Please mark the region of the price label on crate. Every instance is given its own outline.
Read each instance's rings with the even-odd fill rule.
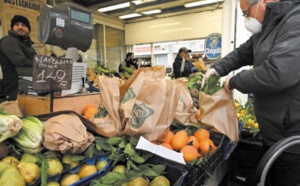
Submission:
[[[40,55],[36,55],[34,58],[33,73],[33,89],[42,90],[67,90],[71,89],[72,78],[72,74],[73,60],[71,59],[58,57],[44,56]]]

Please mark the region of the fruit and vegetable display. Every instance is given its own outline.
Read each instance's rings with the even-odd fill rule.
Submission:
[[[155,67],[149,72],[153,77],[148,76],[144,72],[140,77],[136,77],[139,72],[134,75],[135,71],[132,67],[121,66],[123,72],[118,74],[103,66],[87,69],[88,80],[96,88],[101,89],[100,97],[102,102],[98,105],[87,103],[82,106],[81,113],[70,111],[55,112],[37,116],[20,117],[5,113],[0,113],[0,185],[23,186],[35,185],[48,186],[66,185],[79,186],[87,185],[96,186],[130,186],[143,185],[147,186],[172,185],[201,185],[208,178],[212,176],[214,170],[222,161],[227,147],[230,141],[227,135],[220,133],[212,127],[201,123],[201,113],[199,107],[199,97],[200,93],[212,95],[221,89],[220,78],[212,75],[201,88],[201,82],[204,74],[200,72],[193,74],[182,82],[170,79],[159,74],[155,74]],[[244,106],[235,100],[235,106],[239,120],[248,129],[252,131],[258,130],[252,104],[248,103]],[[118,78],[110,76],[118,76],[120,80],[130,82],[134,76],[138,81],[129,84],[123,98],[119,93]],[[154,99],[159,95],[166,97],[160,101]],[[146,140],[147,145],[142,143],[144,148],[140,148],[141,140]],[[175,161],[169,154],[176,155]],[[144,86],[136,86],[139,82]],[[113,86],[104,86],[113,84],[109,82],[114,82]],[[161,103],[168,98],[169,100],[162,104]],[[157,109],[165,109],[158,112]],[[165,153],[157,152],[160,150]]]
[[[256,118],[254,110],[254,106],[251,100],[248,100],[245,105],[242,105],[240,101],[236,100],[235,101],[235,106],[237,114],[238,119],[243,125],[243,129],[245,129],[249,131],[251,133],[255,134],[259,132],[259,125]]]
[[[138,183],[142,185],[157,185],[161,184],[170,185],[179,185],[180,179],[170,181],[165,171],[167,164],[154,162],[150,159],[155,155],[149,152],[136,149],[135,147],[139,139],[139,136],[125,136],[109,138],[94,134],[94,140],[83,152],[74,154],[70,151],[57,150],[53,151],[45,146],[45,123],[55,117],[50,118],[46,121],[40,119],[36,117],[28,117],[20,118],[3,114],[2,125],[7,126],[11,122],[21,126],[13,135],[5,135],[8,137],[0,143],[1,148],[0,175],[0,185],[10,185],[14,186],[31,185],[62,185],[82,185],[86,180],[92,185],[135,185]],[[218,148],[210,138],[210,132],[196,124],[192,126],[187,127],[174,124],[172,128],[165,137],[152,142],[156,144],[183,154],[184,160],[192,165],[196,164],[200,167],[208,163],[207,158]],[[84,111],[92,108],[91,106],[85,106]],[[10,129],[0,131],[4,134]],[[10,176],[14,176],[13,182]],[[68,120],[67,116],[64,120]]]

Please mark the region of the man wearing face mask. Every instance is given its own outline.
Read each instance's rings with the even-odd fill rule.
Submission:
[[[29,35],[31,30],[30,24],[27,18],[21,15],[15,15],[11,21],[11,30],[8,31],[8,36],[3,37],[0,41],[0,62],[2,70],[3,76],[3,85],[5,97],[0,99],[0,102],[16,100],[18,92],[18,86],[19,76],[32,76],[33,66],[33,58],[36,52],[32,47],[33,43]]]
[[[268,148],[278,141],[289,136],[300,135],[300,116],[299,112],[300,108],[300,2],[297,0],[240,0],[240,6],[245,17],[245,27],[254,34],[244,43],[219,61],[208,70],[203,79],[202,84],[204,84],[208,77],[214,74],[222,76],[225,76],[232,71],[248,65],[252,65],[253,69],[240,72],[232,77],[228,75],[223,85],[229,94],[233,88],[243,93],[253,93],[254,97],[254,101],[255,111],[262,135],[264,145]],[[287,150],[278,158],[269,171],[269,178],[272,186],[295,186],[300,183],[300,145],[294,145],[292,148]]]

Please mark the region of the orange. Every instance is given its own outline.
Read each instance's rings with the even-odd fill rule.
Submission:
[[[203,155],[206,155],[209,151],[211,146],[212,151],[211,149],[210,153],[212,153],[216,148],[213,141],[210,139],[204,139],[200,141],[199,144],[200,153]]]
[[[194,131],[194,135],[198,140],[200,142],[204,139],[209,139],[210,138],[210,134],[209,131],[208,131],[205,129],[198,129],[195,133]]]
[[[93,107],[89,108],[88,108],[84,114],[84,117],[88,119],[92,118],[97,111],[97,108],[91,108]]]
[[[173,146],[172,148],[171,144],[167,143],[162,143],[161,146],[163,146],[171,150],[173,150]]]
[[[188,142],[189,144],[192,140],[192,144],[197,150],[199,147],[199,143],[198,139],[194,136],[189,136],[188,138]]]
[[[185,162],[188,162],[198,157],[198,153],[197,149],[193,146],[187,145],[188,146],[184,146],[180,151],[182,154],[183,152],[183,155]]]
[[[188,135],[186,131],[185,130],[181,130],[177,132],[174,136],[171,142],[171,144],[174,150],[179,150],[185,146],[187,145],[188,139]]]
[[[88,104],[84,106],[82,110],[82,113],[85,114],[85,113],[89,108],[93,108],[98,109],[96,105],[92,104]]]
[[[168,132],[165,138],[162,142],[164,143],[168,143],[171,144],[171,142],[174,136],[174,133],[172,131],[168,131]]]
[[[201,112],[199,108],[197,111],[196,119],[199,120],[201,119]]]

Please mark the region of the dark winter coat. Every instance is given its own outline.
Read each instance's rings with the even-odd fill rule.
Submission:
[[[6,96],[14,97],[11,99],[15,99],[17,95],[16,94],[18,90],[18,79],[19,75],[22,76],[32,76],[33,66],[33,58],[36,53],[34,49],[31,47],[33,43],[29,37],[23,38],[17,35],[13,31],[9,31],[9,35],[3,37],[0,41],[0,62],[2,70],[3,76],[3,80],[4,92]]]
[[[232,77],[229,83],[230,87],[238,90],[244,93],[253,93],[254,97],[255,111],[262,135],[265,143],[270,146],[280,140],[289,136],[300,135],[300,5],[286,1],[275,3],[268,3],[264,19],[261,33],[255,34],[246,42],[222,59],[212,67],[222,76],[227,75],[230,71],[238,69],[243,66],[249,65],[253,65],[253,69],[241,72]],[[300,153],[300,145],[299,145],[290,151]]]
[[[178,55],[177,55],[173,64],[173,70],[175,78],[183,77],[187,77],[192,73],[192,69],[194,66],[189,60],[185,60],[185,64],[184,69],[182,73],[180,71],[182,62],[182,58]]]

